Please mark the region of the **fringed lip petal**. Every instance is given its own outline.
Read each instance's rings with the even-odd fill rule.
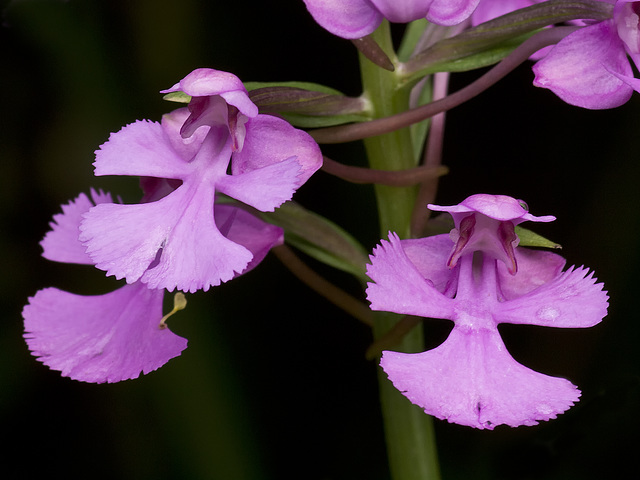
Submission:
[[[508,353],[497,330],[471,330],[454,327],[446,341],[437,348],[423,353],[409,354],[384,351],[380,364],[396,388],[427,413],[443,420],[480,429],[492,429],[499,425],[504,424],[514,427],[525,425],[529,426],[554,418],[565,411],[578,401],[581,392],[566,379],[547,376],[529,369],[516,362]]]
[[[25,338],[30,350],[44,364],[70,378],[81,381],[98,383],[113,382],[136,378],[142,373],[146,374],[160,367],[172,358],[178,356],[187,347],[187,340],[172,333],[169,329],[161,328],[163,290],[151,290],[139,282],[121,288],[105,295],[91,296],[76,295],[53,288],[43,289],[31,298],[23,311],[25,323]]]
[[[195,291],[201,288],[205,289],[231,279],[237,273],[245,269],[252,256],[247,249],[225,238],[217,229],[213,215],[214,188],[209,185],[191,186],[184,184],[168,196],[149,204],[122,205],[104,204],[93,208],[86,215],[81,227],[80,239],[88,245],[87,251],[98,267],[117,278],[125,278],[129,284],[141,279],[151,287]]]
[[[448,212],[456,219],[456,224],[469,213],[479,213],[498,221],[511,221],[516,225],[524,221],[547,222],[555,220],[554,216],[534,216],[528,213],[527,205],[523,201],[504,195],[476,194],[467,198],[457,205],[451,206],[442,206],[429,204],[428,208],[433,211],[441,211]]]
[[[79,227],[83,215],[96,204],[109,203],[113,201],[110,194],[91,190],[92,202],[86,194],[82,193],[75,199],[62,206],[62,213],[53,216],[53,221],[49,224],[51,228],[40,243],[43,249],[43,257],[53,261],[69,263],[93,265],[93,260],[86,254],[86,249],[79,240]]]

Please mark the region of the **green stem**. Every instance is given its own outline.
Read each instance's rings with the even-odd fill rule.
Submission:
[[[391,476],[393,480],[436,480],[440,478],[432,419],[400,393],[390,382],[383,371],[379,369],[380,396]],[[360,63],[364,92],[372,104],[375,117],[386,117],[409,109],[409,90],[398,89],[399,79],[395,73],[382,69],[361,56]],[[388,231],[395,231],[402,239],[410,236],[411,218],[417,194],[416,186],[398,187],[375,185],[375,192],[378,205],[381,236],[386,237]],[[370,167],[381,170],[400,170],[416,167],[418,160],[413,150],[409,128],[404,128],[381,135],[364,139]],[[406,352],[419,352],[424,350],[423,331],[421,324],[404,336],[396,350]],[[399,315],[375,311],[373,333],[376,340],[386,335],[398,321]],[[392,45],[388,23],[384,22],[372,36],[392,61],[397,61]]]
[[[371,102],[374,117],[379,118],[386,117],[407,110],[409,105],[409,89],[397,90],[399,80],[396,73],[381,69],[360,54],[360,64],[364,93]],[[417,162],[413,152],[409,127],[364,140],[370,167],[379,170],[402,170],[415,167]],[[402,238],[408,238],[412,211],[417,191],[416,187],[395,187],[376,185],[375,190],[378,205],[381,233],[385,238],[389,230],[394,231]],[[384,22],[372,36],[392,60],[396,58],[392,47],[388,23]]]

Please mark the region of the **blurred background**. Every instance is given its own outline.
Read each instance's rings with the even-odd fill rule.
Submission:
[[[388,479],[374,365],[363,357],[371,340],[369,330],[298,283],[272,255],[252,273],[205,293],[190,294],[188,308],[170,319],[171,330],[189,339],[189,349],[161,369],[137,380],[96,386],[63,378],[31,357],[22,338],[21,308],[38,289],[51,286],[83,294],[106,293],[118,283],[89,267],[55,264],[40,257],[39,243],[59,206],[92,187],[107,189],[131,203],[139,198],[136,178],[93,178],[93,152],[115,131],[137,119],[157,120],[173,107],[158,94],[199,66],[231,71],[245,81],[314,80],[354,96],[360,93],[355,48],[317,27],[299,0],[280,2],[226,2],[147,0],[22,0],[2,3],[0,99],[0,208],[1,234],[0,425],[6,445],[0,450],[0,477],[10,479],[63,475],[67,478],[168,479]],[[536,370],[570,379],[584,391],[580,403],[556,420],[533,427],[480,431],[435,421],[443,479],[609,479],[637,466],[640,394],[638,283],[640,218],[639,96],[615,111],[585,111],[562,103],[549,91],[533,88],[530,65],[525,65],[482,96],[449,113],[443,159],[452,172],[442,180],[437,203],[453,205],[472,193],[501,193],[527,200],[534,215],[555,214],[557,222],[536,226],[538,232],[562,244],[568,263],[592,267],[611,295],[609,315],[599,326],[582,330],[501,326],[508,348],[518,361]],[[370,249],[378,240],[370,186],[352,186],[319,172],[299,192],[297,200],[353,232]],[[328,156],[345,163],[362,164],[362,146],[356,144],[326,149]],[[320,269],[350,292],[358,295],[358,284],[343,275]],[[478,73],[453,75],[452,91],[470,82]],[[430,342],[443,332],[427,327]]]

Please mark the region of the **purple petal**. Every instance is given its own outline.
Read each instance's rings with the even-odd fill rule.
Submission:
[[[249,98],[246,90],[239,78],[231,73],[207,68],[200,68],[191,72],[179,82],[169,89],[160,91],[166,93],[181,91],[193,97],[201,97],[219,95],[224,98],[227,103],[234,106],[244,114],[250,117],[255,117],[258,113],[258,109]]]
[[[216,223],[220,231],[230,240],[245,247],[252,253],[253,257],[247,266],[241,273],[243,274],[257,266],[264,258],[271,248],[284,243],[284,231],[279,227],[265,222],[253,215],[240,208],[229,205],[221,205],[215,204],[215,215]]]
[[[187,162],[191,158],[181,158],[173,148],[172,144],[165,133],[161,124],[144,120],[128,125],[110,136],[109,140],[96,151],[95,175],[119,175],[148,176],[162,178],[185,178],[189,168]]]
[[[586,27],[572,33],[559,42],[545,57],[533,66],[535,77],[533,85],[549,89],[567,103],[589,109],[603,109],[617,107],[627,102],[632,95],[633,89],[611,72],[628,77],[634,77],[623,43],[618,36],[613,20],[608,20]]]
[[[178,289],[193,292],[199,289],[207,290],[211,287],[229,280],[245,269],[252,256],[247,249],[225,238],[217,229],[213,215],[213,185],[202,184],[195,187],[184,184],[169,195],[153,203],[130,205],[120,205],[106,204],[95,207],[87,213],[81,227],[81,239],[87,246],[87,252],[95,262],[97,267],[118,278],[126,278],[129,284],[140,279],[152,288]],[[159,249],[163,249],[160,256],[156,261]],[[148,270],[151,265],[157,262],[154,267]]]
[[[198,152],[210,129],[208,125],[201,126],[201,128],[196,128],[187,136],[183,138],[181,134],[182,128],[189,119],[191,113],[188,108],[182,108],[172,111],[171,113],[163,115],[161,124],[165,134],[167,142],[171,145],[171,149],[176,153],[178,157],[186,161],[192,160]]]
[[[43,249],[43,257],[53,261],[68,263],[85,264],[93,265],[93,260],[85,253],[86,247],[79,241],[79,228],[83,215],[96,204],[105,203],[111,203],[112,199],[110,193],[97,192],[92,189],[91,194],[94,203],[82,192],[76,199],[61,207],[63,213],[54,215],[53,220],[50,224],[51,229],[40,243]]]
[[[317,144],[309,134],[293,127],[287,122],[279,118],[268,115],[260,115],[246,123],[246,135],[243,148],[234,153],[232,161],[232,171],[234,175],[262,168],[292,157],[296,157],[297,162],[300,166],[299,179],[299,186],[306,182],[310,176],[322,166],[322,154]]]
[[[418,271],[425,279],[429,280],[438,291],[446,294],[445,292],[455,293],[457,274],[447,266],[447,261],[454,245],[448,234],[442,234],[418,239],[408,239],[400,241],[403,249],[408,258]]]
[[[408,354],[384,351],[380,364],[394,385],[399,390],[413,403],[420,406],[427,413],[450,422],[482,429],[493,429],[496,425],[504,424],[514,427],[522,425],[535,425],[539,421],[552,419],[572,406],[579,399],[580,391],[567,380],[543,375],[520,365],[508,353],[497,331],[488,329],[476,330],[455,327],[445,342],[435,349],[417,354]]]
[[[295,191],[300,184],[299,177],[301,168],[295,156],[277,163],[269,165],[256,170],[252,170],[242,174],[225,176],[219,179],[216,185],[218,191],[262,211],[272,211],[286,201],[291,199]]]
[[[162,366],[170,359],[179,355],[187,347],[187,340],[159,327],[162,316],[163,290],[151,290],[137,282],[104,295],[94,296],[79,296],[53,288],[39,291],[24,308],[25,337],[32,354],[49,367],[75,380],[98,383],[119,381],[136,378],[142,373],[146,374]]]
[[[532,250],[521,247],[514,249],[518,270],[515,275],[509,272],[506,266],[503,262],[497,262],[498,282],[502,296],[505,300],[510,300],[524,295],[546,283],[556,278],[561,274],[566,262],[564,258],[552,252],[537,250]]]
[[[373,253],[370,257],[371,264],[367,266],[367,275],[376,283],[368,283],[367,298],[371,303],[371,309],[436,318],[451,319],[454,312],[453,301],[440,293],[432,284],[422,277],[416,268],[408,258],[397,235],[390,232],[388,241],[382,240],[380,245],[374,248]]]
[[[608,299],[607,292],[603,290],[603,284],[598,282],[586,268],[571,268],[547,283],[523,296],[498,304],[494,313],[497,323],[529,324],[554,327],[571,328],[581,328],[593,326],[600,322],[607,313]]]
[[[369,1],[365,0],[304,0],[308,10],[316,22],[331,33],[346,39],[355,39],[363,37],[373,32],[380,24],[383,18],[380,12],[373,7]]]
[[[408,23],[426,17],[433,0],[405,0],[401,1],[395,0],[370,0],[374,7],[378,9],[387,20],[398,23]],[[439,0],[435,0],[435,4]]]
[[[449,26],[458,24],[467,19],[474,11],[480,0],[433,0],[427,18],[431,22],[436,24]]]
[[[477,212],[495,220],[502,221],[511,221],[516,225],[524,221],[549,222],[556,219],[552,216],[545,216],[537,217],[529,214],[525,203],[521,200],[502,195],[476,194],[467,198],[457,205],[451,206],[442,206],[429,204],[428,208],[433,211],[442,211],[449,212],[454,218],[457,226],[461,218],[465,217],[467,213]]]

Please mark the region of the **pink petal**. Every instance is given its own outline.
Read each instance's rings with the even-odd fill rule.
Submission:
[[[293,127],[287,122],[279,118],[268,115],[259,115],[246,124],[246,136],[242,149],[234,153],[232,161],[232,171],[234,175],[262,168],[292,157],[296,157],[297,162],[300,166],[299,179],[299,185],[305,183],[322,165],[322,154],[317,144],[309,134]]]
[[[225,238],[218,230],[214,222],[213,209],[214,187],[207,182],[195,186],[184,184],[169,195],[153,203],[130,205],[99,204],[88,212],[81,226],[81,239],[87,246],[87,252],[95,262],[97,267],[118,278],[126,278],[129,284],[140,279],[152,288],[178,289],[193,292],[201,288],[205,290],[233,278],[235,274],[244,270],[253,256],[247,249]],[[159,249],[163,249],[153,269],[147,270],[155,262]]]
[[[389,233],[389,241],[382,240],[380,245],[374,248],[373,253],[370,257],[371,264],[367,266],[367,275],[376,283],[369,283],[366,291],[368,299],[371,303],[371,309],[436,318],[451,319],[454,307],[453,301],[443,295],[428,281],[422,276],[408,258],[402,247],[401,242],[395,233]]]
[[[403,249],[408,258],[418,271],[422,277],[429,280],[438,291],[442,293],[449,292],[455,293],[455,284],[457,280],[457,274],[451,269],[447,267],[447,262],[454,244],[448,234],[443,234],[417,239],[406,239],[400,241]]]
[[[169,89],[160,91],[166,93],[181,91],[193,97],[201,97],[219,95],[224,98],[227,103],[236,107],[245,115],[252,117],[258,115],[258,109],[249,98],[246,90],[243,84],[238,77],[231,73],[207,68],[200,68],[191,72],[179,82]]]
[[[526,205],[523,201],[504,195],[476,194],[467,198],[457,205],[451,206],[442,206],[429,204],[428,208],[433,211],[442,211],[449,212],[454,218],[457,226],[460,219],[466,216],[467,213],[477,212],[495,220],[502,221],[511,221],[516,225],[524,221],[549,222],[556,219],[552,216],[545,216],[537,217],[529,214],[527,209],[522,205]]]
[[[350,39],[355,39],[363,37],[373,32],[380,24],[383,18],[379,11],[374,8],[368,0],[304,0],[307,8],[317,23],[330,32],[343,38]]]
[[[277,163],[236,175],[228,175],[219,179],[216,184],[217,190],[227,195],[262,211],[272,211],[286,201],[291,199],[300,182],[299,177],[301,168],[295,156]]]
[[[405,0],[401,1],[395,0],[370,0],[374,7],[378,9],[387,20],[398,23],[408,23],[426,17],[433,0]]]
[[[162,178],[184,178],[188,170],[188,159],[181,158],[173,148],[162,127],[159,123],[144,120],[128,125],[110,136],[109,140],[96,151],[95,175],[117,175],[148,176]]]
[[[502,296],[506,300],[517,298],[528,293],[538,287],[556,278],[561,274],[566,262],[564,258],[552,252],[522,248],[514,249],[518,270],[515,275],[511,274],[503,262],[497,262],[498,282]]]
[[[53,220],[50,224],[51,229],[40,243],[43,249],[43,257],[53,261],[68,263],[85,264],[93,265],[93,261],[85,252],[86,248],[79,240],[79,228],[83,214],[95,205],[85,194],[81,193],[76,199],[61,207],[63,213],[54,215]],[[91,190],[92,199],[96,204],[103,203],[112,203],[111,194]]]
[[[612,20],[598,23],[573,32],[562,40],[550,51],[548,55],[534,65],[533,69],[535,76],[534,85],[549,89],[567,103],[589,109],[603,109],[617,107],[627,102],[632,95],[633,89],[611,72],[633,78],[633,73],[623,43],[619,38]]]
[[[253,257],[247,266],[241,273],[243,274],[257,266],[264,258],[271,248],[284,243],[284,231],[279,227],[265,222],[253,215],[240,208],[229,205],[221,205],[215,204],[215,218],[217,226],[224,236],[233,242],[242,245],[252,253]]]
[[[477,330],[455,327],[445,342],[433,350],[416,354],[408,354],[384,351],[380,364],[394,385],[399,390],[413,403],[420,406],[427,413],[450,422],[482,429],[493,429],[496,425],[504,424],[514,427],[522,425],[535,425],[539,421],[552,419],[572,406],[579,399],[580,391],[567,380],[540,374],[517,363],[508,353],[497,331],[487,329]]]
[[[480,0],[433,0],[427,18],[431,22],[436,24],[449,26],[458,24],[467,19],[474,11]]]
[[[583,328],[595,325],[601,321],[607,313],[608,297],[601,283],[596,284],[596,280],[588,270],[582,267],[576,269],[572,267],[551,281],[528,293],[515,299],[498,304],[494,312],[494,317],[498,323],[529,324],[554,327],[571,328]]]
[[[93,296],[76,295],[53,288],[42,290],[29,300],[23,311],[25,323],[25,337],[30,350],[44,364],[75,380],[100,383],[137,378],[141,372],[146,374],[162,366],[170,359],[179,355],[187,346],[186,340],[159,326],[162,315],[163,290],[151,290],[139,282],[121,288],[105,295]]]
[[[173,111],[167,114],[163,115],[161,124],[165,134],[167,142],[171,145],[172,150],[176,153],[178,157],[186,161],[193,159],[199,150],[210,129],[209,125],[194,129],[185,139],[181,135],[181,130],[191,115],[189,109],[185,107]]]

